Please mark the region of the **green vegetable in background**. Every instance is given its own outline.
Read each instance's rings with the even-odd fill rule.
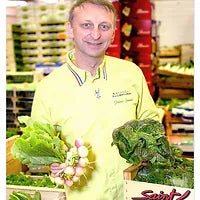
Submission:
[[[23,192],[17,191],[19,192],[14,191],[10,194],[9,199],[10,200],[41,200],[41,195],[39,191],[35,191],[34,196],[32,199],[31,195],[25,192]]]
[[[6,139],[16,135],[18,134],[18,130],[16,129],[8,129],[7,127],[6,132]]]
[[[56,130],[50,124],[46,124],[38,122],[32,122],[30,117],[25,119],[27,120],[21,119],[25,125],[25,127],[21,127],[21,130],[23,134],[18,138],[16,140],[12,148],[12,153],[16,159],[20,160],[23,164],[26,164],[29,168],[36,169],[42,168],[46,166],[48,166],[53,163],[61,163],[65,162],[66,152],[61,148],[64,146],[64,142],[59,138],[59,134],[57,134]]]
[[[158,98],[158,99],[157,101],[159,106],[167,106],[168,104],[168,110],[171,111],[173,107],[174,108],[179,107],[181,105],[189,101],[193,101],[195,99],[192,97],[185,99],[180,99],[174,98],[166,99]]]
[[[172,185],[183,187],[188,187],[193,188],[194,181],[193,166],[193,161],[190,161],[182,157],[182,150],[174,146],[170,145],[165,135],[165,129],[161,123],[152,119],[145,119],[143,120],[133,120],[126,123],[122,126],[114,130],[112,135],[113,139],[112,145],[116,145],[119,151],[119,153],[128,163],[132,164],[137,165],[139,170],[135,180],[161,184]]]
[[[31,176],[27,175],[26,175],[22,172],[18,173],[20,174],[10,174],[10,175],[6,177],[6,185],[14,185],[31,186],[40,187],[57,188],[63,188],[63,186],[58,186],[54,183],[51,180],[47,174],[44,175],[37,179],[33,179]]]

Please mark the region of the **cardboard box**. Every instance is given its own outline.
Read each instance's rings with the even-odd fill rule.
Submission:
[[[160,47],[160,57],[179,57],[181,52],[180,53],[180,48],[178,47],[172,47],[162,46],[164,47]]]
[[[148,183],[144,182],[134,181],[134,177],[136,176],[138,170],[137,166],[132,165],[123,171],[124,177],[124,200],[141,200],[162,199],[177,200],[178,198],[188,200],[194,200],[194,189],[177,187],[175,186],[171,186],[158,184]]]
[[[186,62],[190,62],[189,61],[194,59],[194,45],[190,44],[184,44],[186,45],[181,45],[180,48],[181,54],[180,59],[181,57],[181,62],[182,64]]]
[[[156,78],[156,83],[158,87],[167,88],[178,88],[182,89],[184,88],[189,89],[193,89],[194,87],[194,79],[193,77],[189,78],[184,78],[184,82],[182,77],[169,76],[164,79],[162,77],[158,76]]]
[[[176,98],[183,99],[188,98],[194,96],[193,92],[194,92],[193,90],[189,89],[179,89],[163,88],[159,88],[159,96],[160,98],[164,98],[168,99],[169,98]]]
[[[18,139],[19,135],[15,135],[17,136],[13,136],[7,139],[6,140],[6,176],[7,176],[13,173],[14,174],[24,171],[24,169],[22,163],[14,158],[11,152],[12,146],[14,143],[17,137]]]

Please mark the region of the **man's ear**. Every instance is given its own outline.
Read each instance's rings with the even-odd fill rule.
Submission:
[[[73,30],[69,21],[66,25],[67,28],[66,33],[67,31],[67,36],[71,39],[73,39]]]

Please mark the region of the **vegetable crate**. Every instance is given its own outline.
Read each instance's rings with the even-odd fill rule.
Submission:
[[[6,175],[8,175],[12,173],[17,173],[21,172],[25,170],[24,168],[25,168],[20,161],[16,160],[13,156],[11,152],[11,150],[12,146],[15,141],[16,138],[20,136],[18,135],[14,136],[13,136],[7,139],[6,140]]]
[[[157,184],[150,183],[144,182],[134,181],[134,177],[136,176],[138,170],[137,166],[132,165],[123,171],[124,177],[124,200],[141,200],[162,199],[177,200],[179,199],[194,200],[194,189],[177,187],[176,186],[172,186]]]
[[[32,196],[34,195],[35,191],[39,191],[41,194],[41,199],[44,200],[66,200],[65,192],[64,189],[50,188],[41,187],[23,186],[11,185],[7,185],[6,188],[6,200],[9,200],[9,195],[14,191],[18,192],[18,191],[27,193],[31,195]]]

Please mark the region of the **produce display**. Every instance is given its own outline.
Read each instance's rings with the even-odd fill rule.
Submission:
[[[165,135],[165,129],[161,123],[152,119],[146,119],[144,120],[133,120],[126,123],[122,126],[114,130],[112,135],[113,139],[112,145],[116,145],[119,151],[120,156],[124,158],[129,163],[138,166],[138,171],[136,176],[133,180],[139,181],[160,184],[175,186],[179,187],[194,188],[194,165],[193,161],[182,157],[182,150],[172,145],[170,145]]]
[[[179,107],[188,102],[192,102],[194,101],[194,97],[189,97],[191,98],[184,99],[172,98],[168,99],[158,98],[157,103],[159,106],[168,106],[168,110],[170,110],[171,112],[172,108],[174,108]],[[191,107],[190,105],[189,109]],[[192,108],[193,110],[193,107]]]
[[[32,199],[31,195],[25,192],[18,192],[14,191],[10,194],[9,199],[10,200],[42,200],[41,197],[41,196],[40,192],[37,191],[36,190]]]
[[[72,145],[66,146],[63,140],[60,139],[60,129],[56,126],[51,126],[50,124],[46,124],[38,122],[33,122],[30,117],[24,116],[19,119],[20,123],[24,123],[25,127],[21,127],[22,135],[18,138],[16,140],[12,148],[12,153],[15,158],[19,160],[30,168],[34,169],[38,169],[43,168],[52,164],[61,164],[62,168],[57,174],[51,174],[55,182],[59,185],[66,185],[70,187],[76,182],[80,181],[80,176],[84,175],[84,172],[89,163],[88,157],[88,148],[84,144],[82,140],[80,139],[75,140],[75,144],[73,147]]]
[[[54,183],[51,181],[50,177],[46,174],[42,176],[39,176],[39,178],[34,178],[29,175],[26,175],[22,172],[18,174],[12,174],[6,177],[6,184],[9,185],[15,185],[28,186],[43,187],[54,188],[58,187],[59,188],[63,188],[63,186],[58,186]]]
[[[179,63],[167,63],[163,65],[159,66],[159,68],[158,69],[162,71],[166,71],[182,75],[185,75],[194,76],[194,62],[195,61],[191,60],[190,61],[183,64]]]

